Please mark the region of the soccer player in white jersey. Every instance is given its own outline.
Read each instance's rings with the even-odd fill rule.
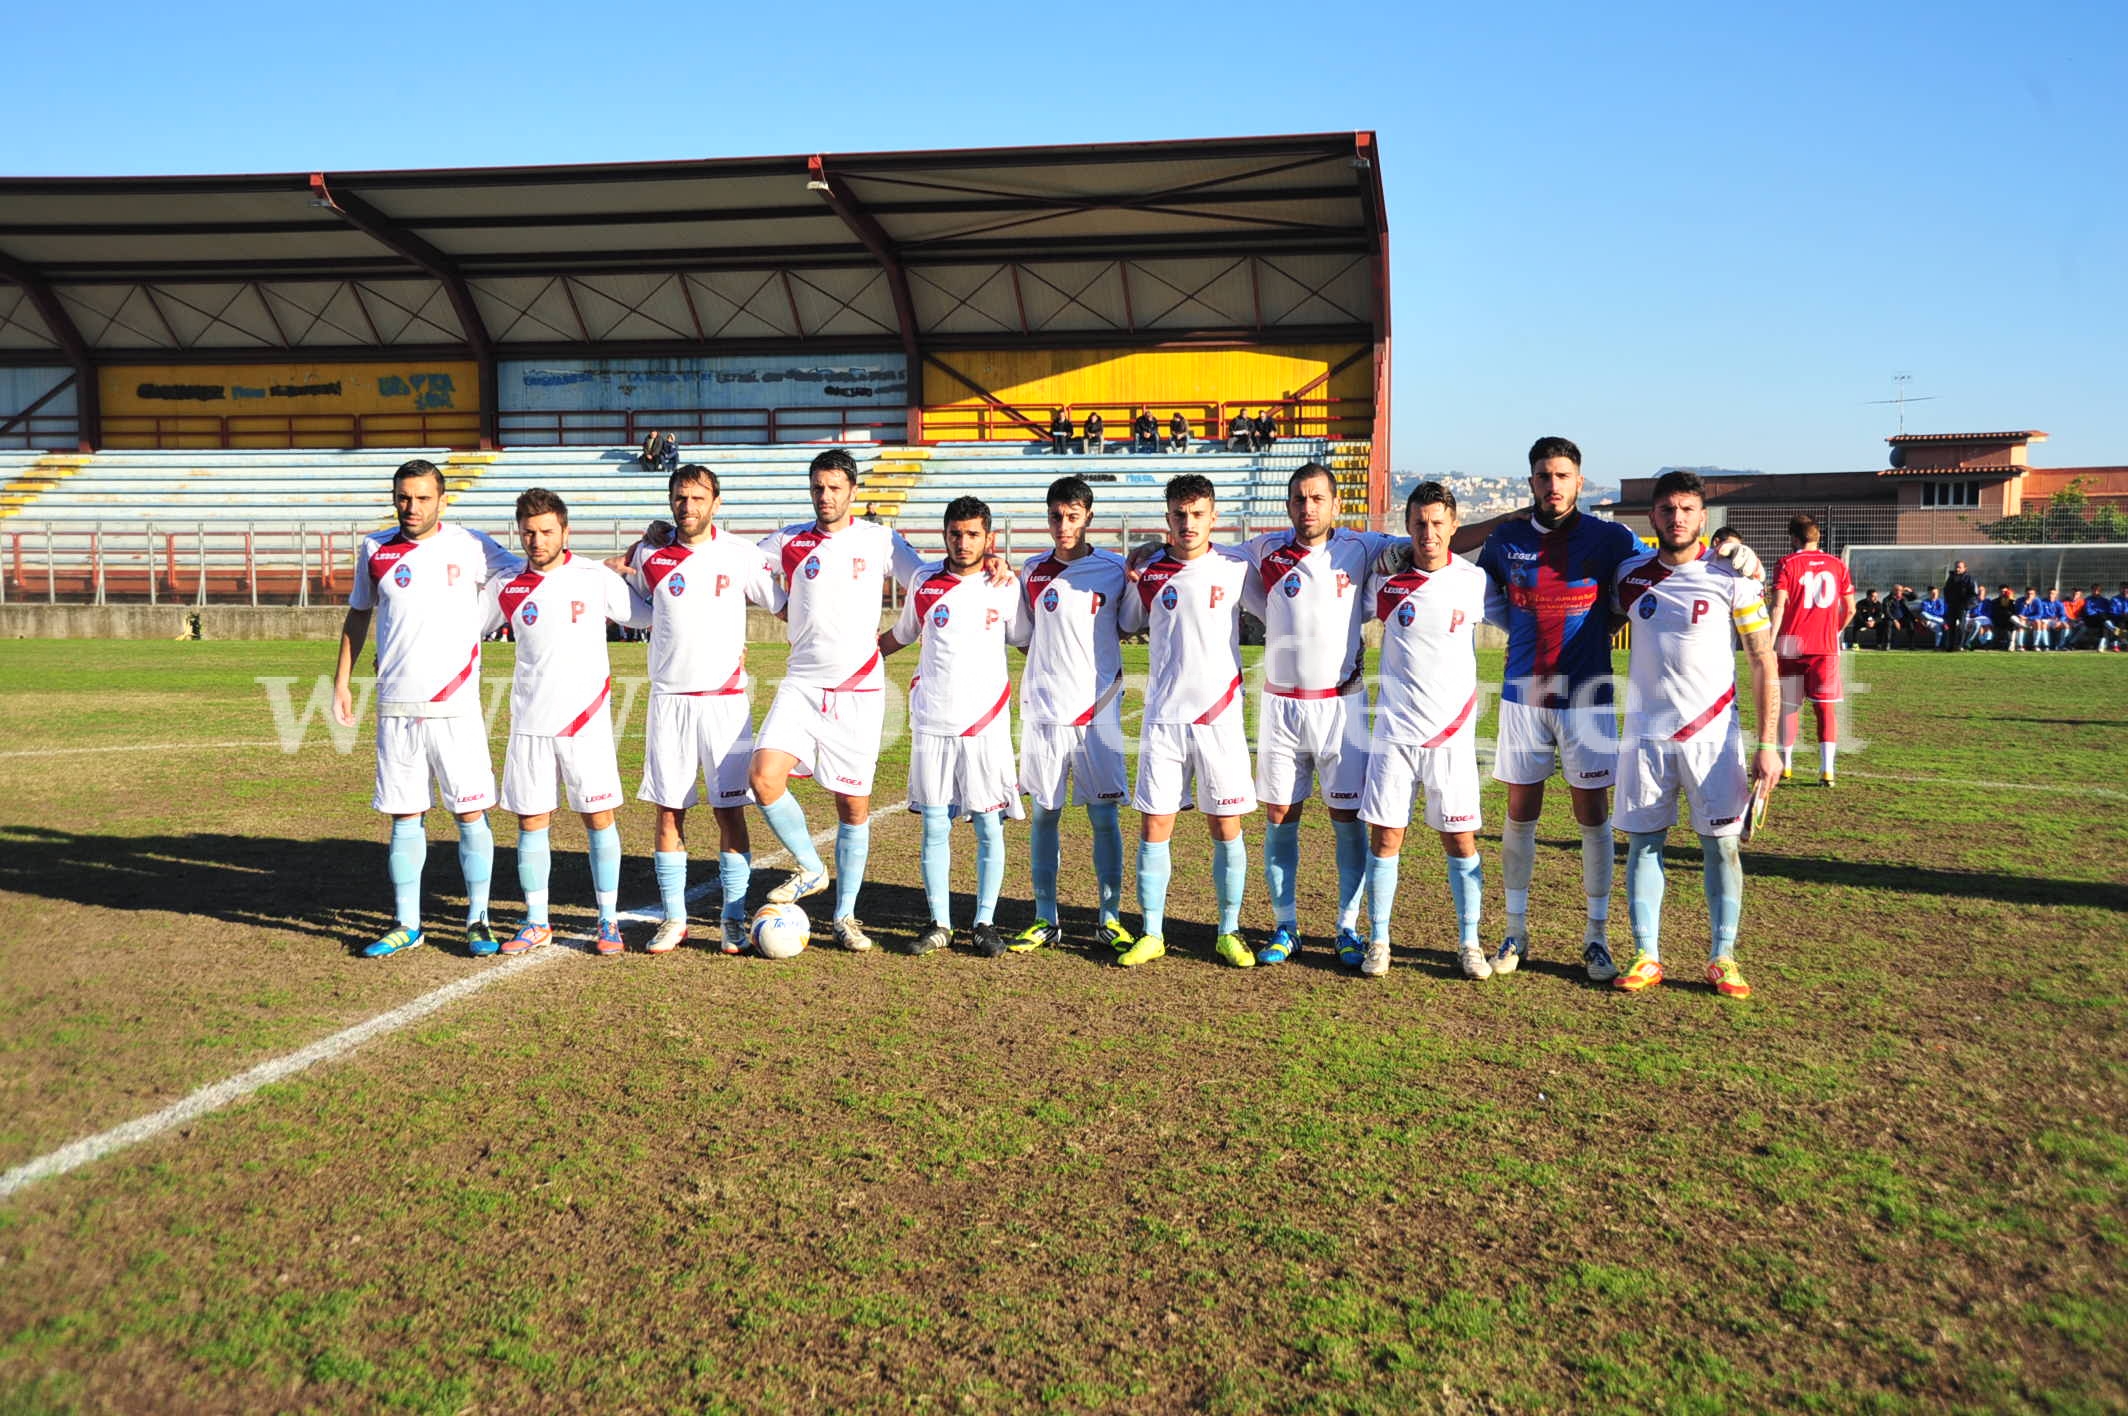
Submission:
[[[1238,615],[1250,568],[1245,557],[1211,542],[1217,496],[1208,478],[1183,473],[1166,484],[1167,549],[1140,572],[1118,615],[1124,633],[1149,631],[1149,668],[1134,805],[1141,814],[1141,841],[1136,865],[1142,936],[1117,959],[1124,967],[1142,964],[1165,955],[1164,916],[1170,869],[1170,841],[1176,817],[1191,796],[1205,818],[1213,848],[1213,879],[1220,917],[1215,952],[1230,965],[1246,968],[1256,961],[1238,933],[1247,863],[1240,818],[1256,808],[1243,720]]]
[[[1377,554],[1395,538],[1337,527],[1338,493],[1334,473],[1312,461],[1291,474],[1286,495],[1291,529],[1258,535],[1241,548],[1253,568],[1243,606],[1265,622],[1264,684],[1259,711],[1255,793],[1266,809],[1264,876],[1274,907],[1275,931],[1255,959],[1264,964],[1282,963],[1301,947],[1295,893],[1302,808],[1317,782],[1332,821],[1339,888],[1336,948],[1347,967],[1360,967],[1365,949],[1355,929],[1368,870],[1367,835],[1359,813],[1367,755],[1368,715],[1361,633],[1368,605],[1363,589]]]
[[[1036,919],[1008,945],[1021,952],[1061,942],[1057,888],[1061,851],[1059,823],[1068,799],[1088,812],[1101,932],[1116,949],[1128,949],[1136,940],[1121,924],[1122,842],[1118,809],[1129,792],[1121,725],[1121,666],[1117,616],[1128,584],[1123,558],[1087,543],[1094,494],[1082,478],[1066,477],[1053,482],[1047,491],[1047,520],[1054,547],[1027,560],[1020,572],[1030,630],[1022,688],[1019,787],[1030,799],[1030,867]]]
[[[770,559],[759,546],[715,527],[722,487],[714,470],[689,463],[670,474],[667,495],[675,529],[672,541],[659,547],[639,543],[621,564],[653,609],[648,657],[651,693],[646,728],[645,772],[637,797],[655,805],[653,864],[664,916],[646,951],[668,953],[688,937],[686,812],[690,807],[709,800],[719,836],[721,950],[734,955],[747,947],[747,898],[751,880],[750,835],[745,813],[754,740],[749,679],[745,668],[748,602],[778,613],[786,602]]]
[[[611,677],[605,630],[608,620],[639,628],[650,624],[650,607],[611,568],[570,553],[567,507],[559,496],[542,487],[520,494],[514,511],[526,565],[515,575],[494,577],[483,592],[483,636],[509,627],[516,644],[511,731],[506,748],[501,805],[520,819],[516,866],[526,905],[525,923],[499,950],[513,955],[549,942],[550,822],[558,803],[557,776],[587,829],[589,861],[598,918],[594,949],[601,955],[619,954],[624,946],[616,914],[622,847],[613,815],[623,799],[610,710]],[[492,942],[474,947],[477,955],[498,952]]]
[[[913,944],[910,952],[922,956],[952,943],[950,871],[952,819],[965,814],[977,836],[977,893],[972,937],[979,954],[995,959],[1008,949],[993,920],[1004,873],[1003,815],[1021,815],[1014,779],[1007,646],[1027,643],[1026,615],[1017,583],[995,584],[983,572],[991,541],[991,511],[980,499],[963,495],[949,504],[944,513],[945,561],[923,566],[911,580],[898,623],[877,638],[882,658],[921,639],[920,663],[910,691],[912,748],[909,771],[909,804],[923,819],[921,864],[932,923]]]
[[[1636,956],[1614,984],[1627,991],[1642,991],[1662,981],[1659,935],[1664,883],[1662,851],[1682,790],[1703,849],[1705,892],[1712,933],[1707,979],[1722,995],[1741,999],[1751,992],[1733,957],[1743,895],[1738,840],[1755,791],[1770,792],[1779,781],[1782,766],[1777,730],[1781,688],[1772,632],[1760,585],[1705,548],[1700,539],[1705,522],[1704,484],[1696,473],[1671,470],[1656,480],[1650,514],[1658,545],[1621,565],[1613,600],[1633,628],[1616,819],[1628,836],[1627,899]],[[1747,761],[1737,706],[1732,624],[1748,654],[1758,745]]]
[[[1417,485],[1407,499],[1406,520],[1411,539],[1411,568],[1395,573],[1376,571],[1367,582],[1365,600],[1383,627],[1376,703],[1359,815],[1372,829],[1367,881],[1372,932],[1359,971],[1375,978],[1387,972],[1400,854],[1415,794],[1424,791],[1426,825],[1440,834],[1459,933],[1458,956],[1465,975],[1483,980],[1493,973],[1479,934],[1483,882],[1475,835],[1481,827],[1480,784],[1475,744],[1479,704],[1474,628],[1484,617],[1489,582],[1482,570],[1450,553],[1458,519],[1454,494],[1437,481]]]
[[[395,896],[396,927],[363,950],[365,957],[383,957],[425,942],[420,922],[420,879],[428,850],[423,815],[432,803],[431,782],[459,823],[459,857],[467,894],[467,942],[474,952],[485,952],[494,937],[487,918],[494,841],[484,812],[496,802],[495,780],[479,701],[480,593],[490,579],[521,564],[490,536],[441,521],[445,490],[442,473],[427,460],[413,459],[400,466],[392,481],[397,527],[366,536],[358,548],[335,672],[333,713],[344,727],[355,723],[350,679],[375,616],[377,636],[377,760],[373,808],[393,818],[387,865]]]

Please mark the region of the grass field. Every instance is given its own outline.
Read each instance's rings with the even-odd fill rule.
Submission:
[[[1580,979],[1578,841],[1560,800],[1542,826],[1531,967],[1483,985],[1458,979],[1437,846],[1415,831],[1405,857],[1396,965],[1385,981],[1343,977],[1316,947],[1286,967],[1237,972],[1211,960],[1203,831],[1179,830],[1169,960],[1126,973],[1086,946],[1000,960],[900,954],[922,916],[914,817],[879,814],[862,913],[885,950],[767,962],[699,951],[604,960],[563,948],[508,966],[434,948],[375,963],[350,954],[388,923],[365,732],[343,756],[315,721],[300,752],[282,754],[259,676],[292,677],[299,711],[330,645],[0,643],[0,1171],[488,969],[507,978],[242,1102],[0,1200],[0,1411],[947,1411],[2120,1410],[2128,1405],[2127,666],[2098,656],[1864,655],[1840,790],[1798,773],[1748,863],[1741,955],[1758,994],[1727,1003],[1695,980],[1704,927],[1695,841],[1676,834],[1665,950],[1682,981],[1634,998]],[[588,923],[582,829],[556,824],[557,922]],[[439,814],[429,861],[433,939],[454,939],[455,852]],[[1066,922],[1085,940],[1092,895],[1082,817],[1066,831]],[[1304,832],[1303,923],[1323,918],[1333,872],[1321,815]],[[629,808],[623,907],[652,903],[647,810]],[[1499,791],[1487,784],[1487,934],[1497,933]],[[497,917],[514,911],[513,825],[497,817]],[[1027,918],[1020,826],[1000,920]],[[1252,822],[1248,930],[1268,926]],[[640,770],[640,704],[621,747],[626,782]],[[879,803],[899,800],[906,754],[889,753]],[[959,832],[958,886],[972,887],[972,841]]]

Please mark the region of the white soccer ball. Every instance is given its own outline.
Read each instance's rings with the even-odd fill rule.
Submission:
[[[810,922],[804,911],[796,903],[766,904],[751,917],[750,934],[753,946],[757,953],[766,958],[779,959],[794,957],[806,948],[810,931]]]

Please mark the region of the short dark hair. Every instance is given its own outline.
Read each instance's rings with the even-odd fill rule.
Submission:
[[[956,498],[946,506],[942,522],[949,525],[956,522],[979,519],[986,531],[991,529],[993,513],[985,501],[971,495],[965,495]]]
[[[1311,461],[1303,464],[1290,474],[1286,489],[1289,498],[1304,481],[1319,477],[1329,480],[1333,496],[1337,495],[1338,485],[1335,473],[1321,464]]]
[[[678,467],[668,477],[668,498],[682,485],[697,480],[707,482],[714,496],[721,498],[721,483],[713,469],[698,463],[689,463]]]
[[[1089,485],[1078,476],[1069,475],[1057,479],[1051,483],[1046,493],[1045,506],[1076,505],[1083,507],[1090,513],[1094,504],[1094,497]]]
[[[1171,478],[1165,486],[1164,499],[1166,505],[1172,507],[1178,503],[1184,503],[1200,499],[1216,500],[1216,490],[1208,477],[1195,473],[1183,473]]]
[[[392,479],[395,490],[398,483],[406,479],[425,476],[435,479],[438,496],[442,495],[446,489],[445,479],[440,469],[427,459],[415,458],[404,462],[395,472]]]
[[[856,461],[848,452],[840,448],[833,448],[821,452],[812,459],[809,465],[809,475],[825,470],[833,469],[842,472],[852,487],[857,486],[858,472]]]
[[[1729,540],[1741,541],[1741,536],[1734,528],[1726,525],[1709,533],[1707,539],[1710,546],[1717,545]]]
[[[1582,452],[1575,443],[1563,437],[1549,436],[1537,439],[1531,446],[1528,456],[1529,466],[1534,467],[1544,461],[1561,456],[1572,462],[1578,471],[1582,464]]]
[[[1422,481],[1415,486],[1407,498],[1405,513],[1407,520],[1413,511],[1420,506],[1436,504],[1444,506],[1452,519],[1458,515],[1458,504],[1452,491],[1440,481]]]
[[[566,504],[561,497],[549,489],[534,487],[520,494],[515,502],[515,519],[521,522],[535,516],[550,513],[556,515],[564,526],[568,525],[569,516]]]
[[[1668,496],[1682,493],[1696,496],[1705,501],[1705,487],[1703,479],[1695,472],[1685,469],[1673,469],[1663,473],[1655,482],[1651,496],[1651,504]]]
[[[1817,520],[1806,514],[1797,514],[1788,524],[1788,535],[1793,540],[1807,545],[1820,542],[1822,538],[1822,531]]]

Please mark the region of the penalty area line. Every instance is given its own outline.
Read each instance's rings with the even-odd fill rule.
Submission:
[[[168,752],[277,747],[282,745],[273,739],[250,741],[150,743],[0,751],[0,759],[27,758],[130,752]]]
[[[167,1107],[71,1143],[0,1174],[0,1202],[38,1181],[62,1175],[226,1108],[257,1091],[321,1063],[337,1060],[368,1042],[397,1031],[465,997],[556,959],[585,954],[583,935],[574,938],[572,947],[559,947],[558,943],[515,959],[502,960],[284,1056],[268,1060],[224,1080],[205,1086]],[[620,919],[639,922],[662,917],[649,904],[622,913]],[[781,850],[755,863],[755,869],[776,869],[790,862],[789,852]],[[700,883],[686,893],[690,903],[718,888],[713,880]],[[836,825],[813,834],[813,845],[822,846],[836,834]],[[890,813],[907,808],[904,800],[884,809]]]
[[[1843,766],[1838,769],[1837,776],[1905,784],[1969,787],[1990,790],[2010,790],[2043,792],[2066,796],[2082,796],[2111,801],[2128,801],[2128,792],[2078,785],[2033,783],[1918,775],[1890,774],[1855,770]]]

